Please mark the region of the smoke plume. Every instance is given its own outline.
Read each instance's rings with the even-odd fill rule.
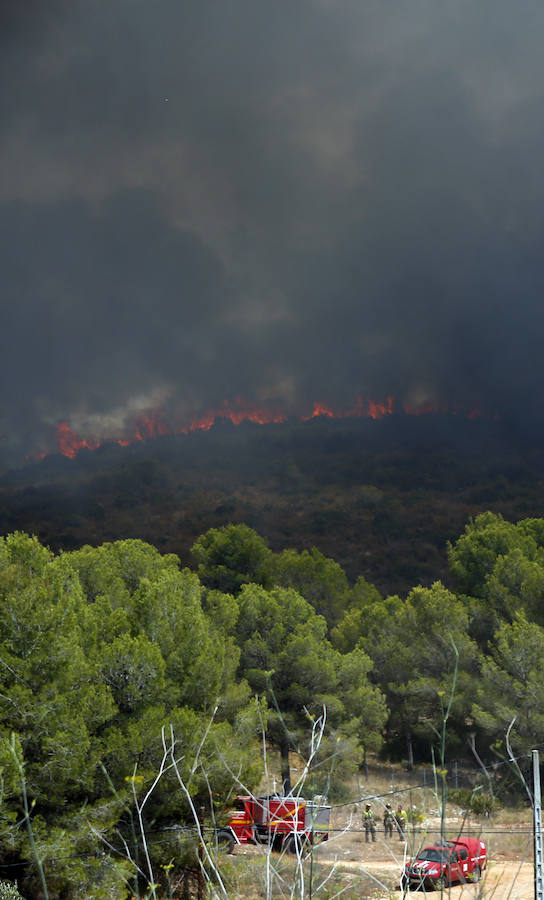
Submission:
[[[3,85],[0,122],[0,265],[2,292],[0,453],[10,456],[37,449],[61,420],[78,433],[117,434],[143,409],[159,408],[175,422],[244,396],[249,403],[299,412],[315,401],[348,409],[358,395],[408,404],[476,408],[507,417],[512,424],[541,416],[544,261],[542,250],[544,127],[542,115],[544,6],[533,2],[435,0],[273,0],[183,0],[54,0],[46,4],[10,1],[0,11],[0,69]]]

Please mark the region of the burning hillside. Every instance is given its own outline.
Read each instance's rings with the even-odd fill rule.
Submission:
[[[145,442],[159,437],[186,434],[198,431],[207,431],[221,422],[230,422],[236,426],[246,422],[262,425],[283,423],[289,420],[306,422],[317,418],[340,419],[361,418],[377,420],[395,414],[417,416],[441,413],[461,416],[470,419],[478,418],[482,413],[477,409],[441,406],[426,401],[418,405],[406,402],[399,403],[390,395],[382,401],[358,396],[353,405],[345,409],[336,408],[321,402],[316,402],[307,410],[295,414],[277,407],[268,407],[255,404],[238,397],[234,403],[207,410],[182,422],[170,420],[162,409],[146,410],[137,415],[121,433],[89,434],[85,435],[75,430],[67,419],[57,423],[48,449],[33,454],[31,458],[42,458],[52,452],[58,452],[72,459],[83,449],[94,451],[105,444],[115,443],[121,446]]]

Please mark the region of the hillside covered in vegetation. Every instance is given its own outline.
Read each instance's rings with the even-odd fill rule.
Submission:
[[[419,417],[391,417],[380,420],[315,420],[299,424],[218,426],[205,433],[159,439],[126,447],[107,445],[93,452],[83,450],[74,460],[57,455],[0,476],[0,534],[20,530],[37,535],[42,542],[56,551],[134,537],[153,544],[163,553],[175,553],[185,565],[191,565],[191,546],[204,531],[230,523],[246,523],[263,536],[273,550],[317,548],[340,563],[352,581],[362,574],[383,593],[407,593],[415,583],[429,586],[437,579],[448,582],[446,546],[458,536],[469,519],[489,509],[512,521],[544,513],[544,452],[541,435],[522,434],[501,421],[466,420],[453,416],[432,415]]]
[[[485,762],[506,758],[505,735],[515,717],[510,736],[513,752],[522,756],[544,740],[544,550],[544,520],[532,518],[513,524],[488,511],[469,523],[448,551],[451,590],[438,581],[429,587],[414,586],[405,597],[382,594],[363,577],[349,579],[339,564],[316,549],[273,551],[257,532],[243,524],[205,531],[192,547],[192,568],[182,568],[177,557],[138,540],[123,540],[56,554],[25,533],[9,534],[0,541],[0,752],[2,798],[0,809],[0,876],[20,879],[34,895],[43,876],[55,897],[125,898],[148,863],[159,874],[187,866],[191,852],[184,832],[167,830],[192,821],[195,807],[204,805],[213,822],[235,793],[256,787],[261,777],[263,738],[280,753],[284,790],[290,790],[290,751],[307,753],[314,723],[326,710],[326,729],[305,790],[341,798],[343,778],[363,766],[369,753],[403,759],[407,766],[430,759],[451,700],[446,739],[450,758],[467,756],[471,744]],[[512,786],[504,775],[494,787],[506,797]],[[143,845],[143,835],[162,836]]]

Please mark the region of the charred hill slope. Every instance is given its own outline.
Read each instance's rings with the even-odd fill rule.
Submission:
[[[316,547],[339,562],[352,579],[361,574],[385,592],[405,593],[417,583],[428,584],[440,577],[447,583],[446,544],[458,536],[469,518],[488,508],[512,520],[544,514],[544,450],[539,435],[523,435],[499,422],[462,421],[454,417],[433,416],[413,418],[403,416],[374,421],[328,421],[321,419],[289,425],[221,425],[206,433],[164,438],[124,448],[112,445],[68,459],[59,455],[4,473],[0,479],[0,531],[27,530],[55,550],[129,537],[142,538],[165,552],[176,552],[184,564],[191,564],[190,547],[203,531],[229,522],[249,524],[268,540],[272,549]]]

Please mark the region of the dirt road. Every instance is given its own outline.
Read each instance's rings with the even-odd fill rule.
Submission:
[[[532,839],[530,822],[503,823],[475,822],[463,822],[463,827],[473,833],[478,833],[489,847],[489,865],[479,884],[473,885],[453,885],[444,892],[444,896],[459,900],[534,900]],[[330,842],[325,843],[315,852],[316,860],[323,870],[332,865],[342,872],[353,874],[354,879],[364,877],[365,883],[374,887],[376,900],[390,897],[393,890],[397,890],[406,857],[410,852],[408,844],[433,843],[431,830],[426,838],[418,835],[411,838],[407,844],[396,839],[385,841],[383,834],[378,833],[376,843],[367,843],[357,822],[337,821]],[[455,836],[461,823],[453,818],[449,824],[451,831],[450,837]],[[410,896],[421,897],[422,891],[411,892]],[[436,823],[429,821],[430,829]],[[441,896],[433,892],[435,897]]]
[[[327,894],[327,890],[336,887],[338,895],[368,897],[378,900],[388,900],[396,896],[401,900],[400,878],[411,848],[415,853],[421,847],[435,842],[439,837],[440,821],[431,817],[427,817],[423,827],[410,834],[406,843],[396,836],[386,841],[382,829],[378,828],[376,842],[366,842],[357,809],[347,816],[344,810],[335,813],[329,840],[314,848],[310,865],[309,856],[305,856],[306,879],[311,878],[316,898]],[[516,819],[513,814],[505,814],[502,819],[469,821],[464,817],[453,817],[447,820],[447,838],[453,838],[462,833],[477,834],[489,846],[488,866],[478,884],[454,885],[446,889],[441,896],[457,900],[534,900],[533,871],[533,843],[531,822],[525,814]],[[258,856],[263,854],[263,847],[244,845],[235,849],[235,856]],[[424,891],[411,891],[408,896],[420,899],[426,895]],[[438,900],[441,894],[428,891]],[[287,854],[285,860],[295,860]]]
[[[444,896],[456,900],[507,900],[534,900],[533,879],[533,868],[531,863],[501,862],[497,864],[491,864],[478,885],[453,885],[444,891]],[[376,860],[365,864],[341,862],[342,870],[348,868],[355,873],[368,875],[388,885],[387,889],[382,892],[376,884],[375,900],[385,900],[391,896],[391,887],[397,886],[399,868],[388,860],[381,861]],[[422,897],[422,891],[411,892],[409,896]],[[433,896],[439,897],[439,894],[432,892]]]

